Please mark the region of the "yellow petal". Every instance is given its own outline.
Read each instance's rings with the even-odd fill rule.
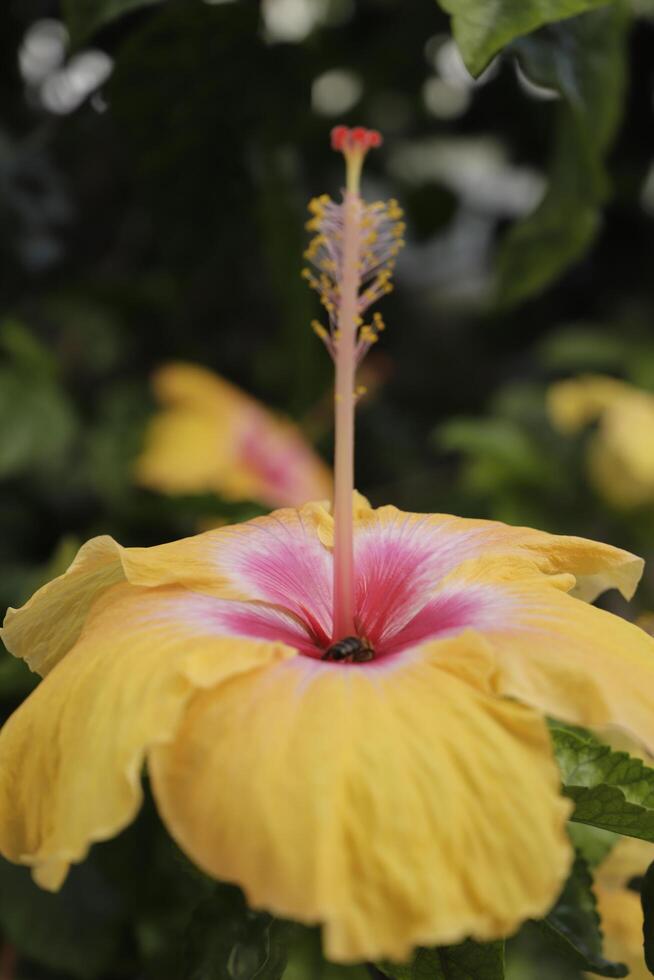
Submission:
[[[228,426],[218,429],[213,419],[196,411],[176,410],[162,412],[150,421],[148,430],[146,446],[135,467],[136,480],[145,486],[170,494],[194,493],[215,491],[235,452]]]
[[[630,968],[629,980],[651,980],[651,975],[644,962],[643,943],[643,914],[639,895],[627,889],[611,889],[598,884],[595,889],[604,935],[604,954],[607,958],[626,963]]]
[[[619,839],[606,858],[599,867],[597,874],[597,881],[604,886],[610,888],[624,888],[632,878],[643,875],[649,866],[654,860],[654,844],[635,838],[624,837]]]
[[[245,593],[221,573],[215,557],[220,548],[221,535],[230,533],[230,527],[150,548],[124,548],[108,535],[92,539],[83,545],[68,570],[39,589],[22,608],[8,610],[0,635],[6,647],[14,656],[24,659],[32,670],[44,676],[71,649],[80,634],[93,603],[111,586],[127,581],[135,585],[153,587],[179,583],[220,597],[243,598]]]
[[[597,870],[594,888],[602,921],[604,936],[604,952],[607,957],[627,963],[630,969],[630,977],[645,980],[650,977],[644,962],[643,949],[643,914],[639,894],[626,887],[630,879],[644,874],[654,858],[654,844],[631,838],[621,838]]]
[[[512,932],[526,917],[542,915],[555,899],[571,858],[563,827],[570,808],[558,795],[559,779],[542,719],[528,709],[484,693],[440,666],[445,655],[451,662],[469,656],[483,664],[489,656],[470,633],[398,660],[394,668],[340,667],[301,657],[236,678],[193,698],[174,741],[150,750],[150,768],[155,796],[165,822],[186,852],[209,873],[242,886],[251,905],[308,923],[323,923],[326,955],[336,961],[407,957],[413,945],[451,943],[470,935],[483,940]]]
[[[132,820],[141,803],[140,777],[145,752],[150,746],[171,740],[191,691],[294,653],[284,645],[225,637],[215,618],[215,600],[178,589],[143,589],[124,584],[112,587],[94,606],[79,640],[7,722],[0,733],[0,851],[8,860],[33,865],[38,882],[53,889],[60,885],[69,864],[83,859],[91,842],[109,838]]]
[[[175,363],[161,367],[153,376],[153,387],[157,398],[165,407],[152,419],[146,435],[145,447],[136,464],[135,473],[140,483],[167,493],[205,492],[219,489],[235,460],[236,450],[235,424],[239,407],[239,392],[209,370],[191,364]]]
[[[408,527],[423,542],[431,543],[436,561],[434,568],[434,585],[438,585],[438,579],[464,563],[495,560],[498,572],[506,568],[506,578],[529,577],[530,569],[537,575],[553,576],[569,574],[575,577],[574,594],[585,601],[593,601],[600,593],[616,587],[627,600],[633,596],[643,571],[644,561],[621,548],[576,536],[556,535],[526,527],[515,527],[496,521],[473,519],[440,514],[432,515],[405,513],[390,505],[376,509],[360,507],[356,514],[355,536],[382,532],[389,537]],[[321,539],[327,542],[326,525],[321,526]],[[332,521],[331,516],[326,514],[322,522]]]
[[[258,531],[287,526],[291,534],[310,529],[316,545],[319,549],[317,526],[328,517],[322,505],[311,504],[298,511],[291,509],[277,511],[268,517],[232,527],[226,527],[162,545],[148,548],[124,548],[109,536],[97,537],[84,544],[68,570],[38,590],[22,608],[8,610],[1,636],[11,654],[26,660],[32,670],[44,675],[67,653],[77,640],[93,603],[112,585],[126,581],[139,586],[153,587],[177,584],[222,598],[251,598],[249,587],[231,573],[230,564],[222,558],[228,544],[232,550],[253,535],[259,546]]]
[[[501,605],[504,623],[490,622],[482,631],[496,653],[501,693],[519,699],[552,716],[574,723],[599,727],[618,726],[650,750],[654,751],[654,640],[642,630],[622,618],[582,602],[556,587],[566,583],[555,580],[548,586],[533,582],[503,583]],[[476,581],[484,581],[478,568]]]
[[[78,638],[92,604],[99,595],[114,584],[126,580],[121,558],[123,549],[108,535],[92,539],[84,544],[67,571],[39,589],[24,606],[17,610],[9,608],[1,634],[8,650],[16,656],[24,659],[32,670],[44,675],[65,655]]]
[[[650,450],[651,435],[654,424],[654,398],[648,393],[632,388],[627,394],[617,401],[603,415],[599,430],[595,433],[589,447],[588,463],[591,477],[599,492],[615,506],[628,508],[646,503],[654,498],[654,455]]]
[[[174,362],[159,367],[153,377],[153,387],[158,400],[164,404],[182,404],[202,410],[208,403],[219,412],[228,411],[234,404],[235,398],[242,394],[236,387],[208,369],[196,364],[181,362]]]

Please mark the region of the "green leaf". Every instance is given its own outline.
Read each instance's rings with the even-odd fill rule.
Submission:
[[[90,980],[105,973],[114,961],[122,941],[124,928],[118,896],[110,889],[89,863],[73,869],[61,891],[55,895],[45,892],[34,884],[27,869],[10,864],[0,859],[0,929],[17,950],[39,964],[81,980]]]
[[[411,963],[406,965],[399,965],[384,963],[380,965],[381,971],[392,980],[504,980],[504,942],[481,944],[468,941],[456,946],[429,949],[423,948],[418,949]]]
[[[458,451],[477,457],[488,458],[499,464],[514,476],[529,480],[540,481],[547,478],[547,465],[526,432],[514,420],[486,417],[488,418],[455,418],[439,427],[436,434],[439,445],[445,449]]]
[[[55,383],[47,380],[33,377],[23,371],[9,367],[0,369],[0,430],[4,433],[0,445],[0,477],[10,476],[32,467],[50,466],[59,462],[70,446],[75,433],[76,423],[68,398],[62,389]]]
[[[479,75],[495,55],[505,46],[515,39],[550,23],[562,20],[603,5],[607,0],[439,0],[440,5],[452,18],[452,30],[466,65],[473,76]]]
[[[604,162],[620,118],[625,91],[627,8],[620,2],[547,28],[517,42],[514,51],[525,74],[537,84],[556,90],[562,96],[557,118],[547,193],[535,211],[510,229],[502,245],[498,260],[498,296],[502,305],[512,305],[543,289],[571,264],[582,256],[594,239],[600,226],[600,209],[609,194]]]
[[[613,326],[610,331],[591,324],[573,323],[557,329],[538,346],[539,361],[549,370],[566,372],[593,371],[599,372],[620,370],[628,359],[632,345],[621,335],[616,333]]]
[[[21,321],[9,319],[0,323],[0,347],[7,354],[0,368],[0,430],[4,434],[0,444],[0,478],[14,475],[31,468],[41,468],[59,464],[70,446],[77,429],[77,422],[69,397],[58,379],[58,368],[56,358]]]
[[[145,386],[129,382],[116,383],[99,397],[95,423],[86,430],[86,451],[82,460],[83,478],[91,484],[98,495],[112,503],[130,496],[133,490],[134,475],[133,470],[134,461],[142,443],[142,434],[149,407],[147,392]]]
[[[606,960],[602,954],[602,936],[595,898],[592,888],[592,877],[584,860],[578,856],[573,866],[572,872],[555,906],[542,922],[537,923],[551,947],[564,955],[569,961],[580,969],[593,972],[602,976],[617,978],[627,976],[629,971],[625,965]]]
[[[564,793],[576,804],[571,820],[618,833],[654,842],[654,770],[644,765],[642,761],[621,751],[614,751],[601,743],[588,733],[555,726],[551,730],[556,758],[560,769]]]
[[[160,0],[64,0],[63,7],[65,20],[69,30],[73,43],[77,44],[86,39],[106,24],[131,11],[158,3]]]
[[[0,342],[2,347],[10,356],[16,365],[33,376],[51,379],[57,376],[58,370],[56,358],[31,332],[21,321],[9,318],[0,324]]]
[[[575,849],[586,862],[591,869],[596,868],[605,860],[617,843],[619,836],[603,829],[580,823],[571,822],[567,829]]]
[[[256,913],[249,910],[239,889],[229,886],[220,886],[213,897],[200,904],[192,916],[187,935],[183,980],[223,980],[226,976],[233,980],[280,980],[286,968],[289,942],[294,926],[264,913]]]
[[[644,921],[643,925],[644,947],[644,956],[647,967],[650,973],[654,974],[654,863],[650,865],[644,876],[641,889],[641,900],[643,911]]]

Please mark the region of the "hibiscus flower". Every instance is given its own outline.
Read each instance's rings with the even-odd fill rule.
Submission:
[[[548,394],[548,410],[554,426],[565,435],[577,433],[597,421],[598,428],[590,437],[588,449],[588,469],[591,480],[602,497],[615,507],[629,508],[654,502],[654,453],[652,449],[652,433],[654,429],[654,395],[611,377],[596,375],[589,375],[552,384]]]
[[[180,362],[160,366],[153,378],[154,391],[163,408],[152,420],[147,430],[144,449],[136,464],[136,479],[145,486],[170,494],[214,492],[230,500],[251,500],[269,507],[299,505],[311,499],[331,496],[331,479],[329,470],[312,449],[297,426],[278,416],[218,375],[200,366]]]
[[[337,128],[332,139],[349,164],[343,204],[320,199],[312,207],[316,237],[308,252],[318,271],[310,274],[327,310],[330,326],[319,330],[336,363],[335,507],[315,502],[154,548],[123,548],[107,536],[85,544],[67,572],[41,589],[21,610],[9,612],[3,634],[6,645],[44,679],[0,731],[0,853],[30,866],[40,885],[55,890],[93,842],[111,837],[132,821],[142,801],[141,776],[145,764],[162,820],[183,849],[206,873],[241,886],[251,906],[322,927],[326,956],[340,962],[407,958],[413,947],[506,936],[528,918],[542,916],[556,899],[571,863],[571,848],[564,828],[571,806],[562,796],[544,716],[592,726],[620,726],[654,748],[654,639],[635,626],[587,603],[611,586],[631,597],[642,571],[642,561],[608,545],[485,521],[375,509],[353,491],[353,429],[356,365],[381,329],[379,319],[363,322],[368,305],[386,291],[402,232],[396,203],[365,205],[357,187],[363,156],[381,140],[369,130]]]

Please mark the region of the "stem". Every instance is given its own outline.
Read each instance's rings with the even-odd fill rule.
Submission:
[[[333,642],[356,633],[354,621],[353,504],[354,480],[354,421],[356,358],[355,352],[358,323],[358,309],[361,200],[357,191],[349,190],[345,193],[342,261],[343,273],[340,285],[340,303],[336,354],[335,406],[334,567],[333,598]]]

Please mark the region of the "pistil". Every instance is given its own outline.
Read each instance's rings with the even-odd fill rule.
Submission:
[[[307,269],[303,274],[318,293],[329,316],[329,330],[316,321],[312,326],[328,349],[335,363],[334,542],[333,557],[333,644],[356,637],[353,537],[354,450],[354,416],[357,397],[356,372],[358,365],[385,326],[379,314],[373,316],[371,323],[365,324],[362,316],[370,305],[391,289],[390,280],[396,256],[402,245],[403,224],[400,220],[402,214],[395,201],[366,204],[360,196],[360,177],[364,158],[369,149],[381,145],[381,136],[376,131],[338,126],[332,132],[332,147],[344,155],[346,163],[346,187],[341,205],[337,205],[326,196],[315,199],[309,206],[313,216],[307,227],[317,232],[305,254],[317,271],[317,276]]]

